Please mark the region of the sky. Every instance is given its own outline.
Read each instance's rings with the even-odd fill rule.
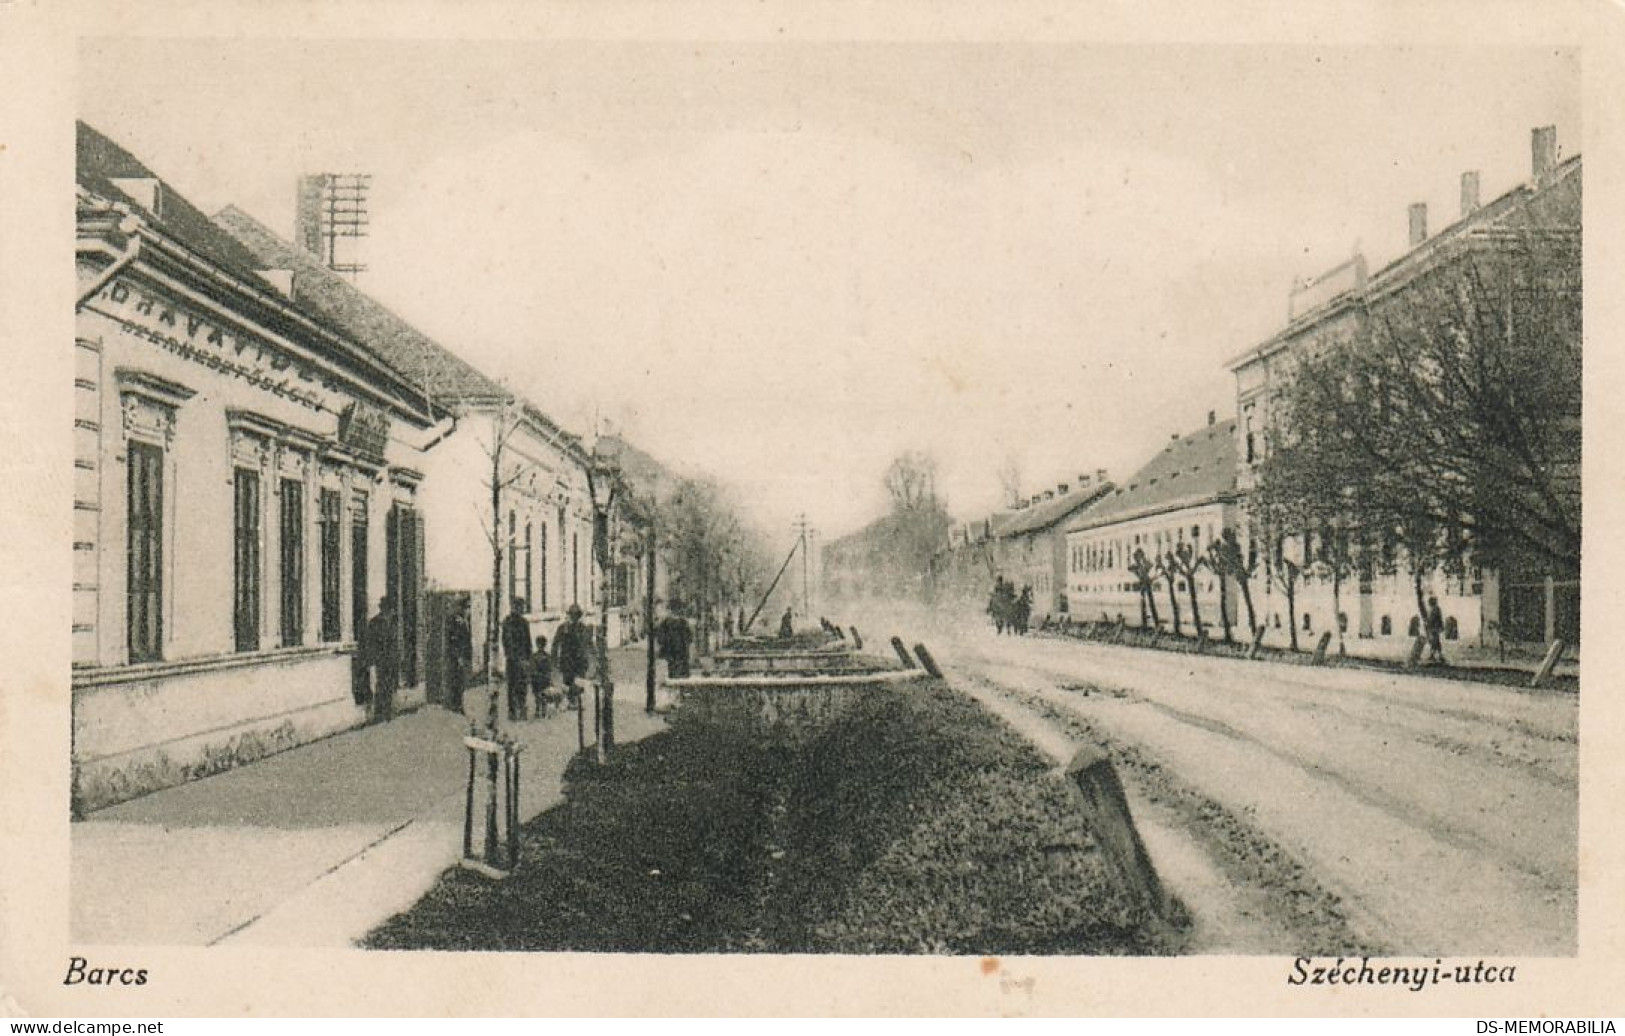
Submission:
[[[1014,461],[1028,494],[1101,468],[1126,478],[1173,435],[1234,414],[1234,382],[1224,363],[1283,326],[1291,284],[1363,253],[1374,269],[1405,251],[1408,204],[1426,201],[1433,232],[1457,218],[1460,173],[1480,170],[1485,202],[1529,178],[1530,128],[1556,124],[1561,156],[1579,151],[1580,63],[1574,51],[1528,48],[926,44],[172,40],[85,40],[80,52],[80,116],[121,143],[208,213],[233,203],[291,238],[296,178],[311,171],[372,174],[371,225],[357,284],[432,336],[585,435],[605,420],[676,469],[713,474],[734,485],[765,531],[789,541],[791,518],[803,511],[828,540],[884,512],[883,469],[905,449],[932,453],[950,509],[967,521],[1000,504],[999,469]]]

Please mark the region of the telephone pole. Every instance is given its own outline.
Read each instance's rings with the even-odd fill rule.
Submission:
[[[810,595],[809,568],[808,558],[810,547],[810,538],[817,533],[808,522],[806,515],[801,513],[793,526],[797,532],[801,559],[803,592],[802,597],[802,610],[804,617],[811,614]]]

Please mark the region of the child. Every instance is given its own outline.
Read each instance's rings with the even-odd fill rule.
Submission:
[[[538,635],[535,640],[535,652],[530,673],[532,693],[535,701],[534,715],[538,717],[546,717],[548,704],[559,700],[558,696],[550,694],[552,682],[551,661],[547,649],[547,638],[543,635]]]

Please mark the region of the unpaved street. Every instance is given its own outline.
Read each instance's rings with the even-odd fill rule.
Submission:
[[[1003,638],[974,627],[933,630],[933,649],[953,683],[993,704],[1032,736],[1101,742],[1128,756],[1125,780],[1144,803],[1152,826],[1179,828],[1167,855],[1200,845],[1233,886],[1226,895],[1264,901],[1240,943],[1260,953],[1274,923],[1292,932],[1274,952],[1302,949],[1304,940],[1400,954],[1573,954],[1576,950],[1577,788],[1577,700],[1571,695],[1350,669],[1323,669],[1159,652],[1037,637]],[[1187,895],[1200,926],[1205,907],[1230,912],[1209,882]]]

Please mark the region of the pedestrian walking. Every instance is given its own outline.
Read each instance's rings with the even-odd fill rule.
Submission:
[[[448,620],[446,629],[447,687],[446,708],[460,714],[463,710],[465,692],[468,682],[472,659],[472,637],[468,599],[459,597]]]
[[[564,688],[571,708],[580,710],[581,705],[581,692],[578,681],[587,675],[591,667],[591,645],[588,628],[581,621],[583,613],[578,604],[571,604],[567,611],[566,621],[555,630],[552,653],[553,667]]]
[[[380,599],[377,613],[368,621],[362,646],[366,669],[370,677],[372,710],[371,723],[386,722],[393,718],[393,700],[399,677],[399,662],[397,642],[397,623],[391,598],[386,595]]]
[[[529,623],[525,616],[526,600],[516,597],[512,600],[512,610],[502,623],[501,638],[505,658],[508,699],[508,715],[510,722],[524,719],[532,646]]]
[[[1442,636],[1445,624],[1443,616],[1436,596],[1429,596],[1426,617],[1426,629],[1429,647],[1429,662],[1441,664],[1445,662],[1442,649]]]
[[[667,614],[658,625],[657,645],[659,657],[667,663],[667,679],[687,678],[690,674],[690,655],[692,640],[692,631],[687,620],[683,617],[681,603],[674,600]]]
[[[792,609],[787,608],[781,618],[778,634],[781,639],[788,639],[792,637],[794,630]]]

